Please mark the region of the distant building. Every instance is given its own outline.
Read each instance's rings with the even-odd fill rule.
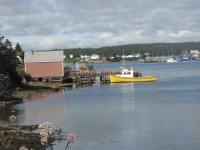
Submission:
[[[89,59],[90,56],[86,55],[81,55],[80,57],[82,58]]]
[[[100,56],[96,54],[94,54],[90,56],[90,59],[100,59]]]
[[[133,58],[135,56],[133,55],[127,55],[126,58]]]
[[[72,55],[71,53],[70,58],[73,58],[73,54]]]
[[[35,51],[37,52],[32,51],[30,52],[25,52],[24,59],[25,69],[26,73],[28,73],[34,78],[40,78],[57,77],[63,77],[64,75],[64,63],[63,65],[64,58],[63,51]]]
[[[199,54],[199,50],[190,50],[190,54]]]
[[[124,58],[122,59],[126,58],[126,55],[122,55],[121,58]]]
[[[135,54],[133,55],[123,55],[120,57],[125,58],[136,58],[140,57],[140,54]]]
[[[140,58],[140,54],[135,54],[134,57],[138,58],[139,56]]]
[[[199,50],[190,50],[190,53],[193,57],[197,57],[195,58],[199,57],[200,53],[199,54]]]

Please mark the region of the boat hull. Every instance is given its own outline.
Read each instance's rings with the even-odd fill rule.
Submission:
[[[182,62],[195,61],[196,61],[196,58],[192,58],[194,57],[190,58],[182,58]]]
[[[172,59],[168,59],[167,62],[179,62],[176,60]]]
[[[110,82],[113,83],[121,83],[136,82],[152,82],[156,81],[156,77],[154,76],[139,77],[122,77],[113,75],[109,75],[110,79]]]

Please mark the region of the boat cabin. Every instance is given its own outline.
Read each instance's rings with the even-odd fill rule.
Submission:
[[[120,75],[116,75],[116,76],[125,77],[132,77],[130,78],[137,77],[142,77],[142,74],[138,71],[134,69],[122,69],[121,74]]]

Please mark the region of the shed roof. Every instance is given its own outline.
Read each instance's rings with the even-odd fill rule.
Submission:
[[[37,62],[54,62],[63,61],[64,59],[63,51],[33,51],[31,52],[25,52],[24,57],[24,63]]]

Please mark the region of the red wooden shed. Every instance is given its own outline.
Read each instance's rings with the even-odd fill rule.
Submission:
[[[33,78],[44,78],[48,79],[53,78],[62,78],[64,75],[64,56],[63,51],[33,51],[29,52],[25,52],[24,56],[24,60],[25,68],[26,73],[29,73],[32,77]]]

